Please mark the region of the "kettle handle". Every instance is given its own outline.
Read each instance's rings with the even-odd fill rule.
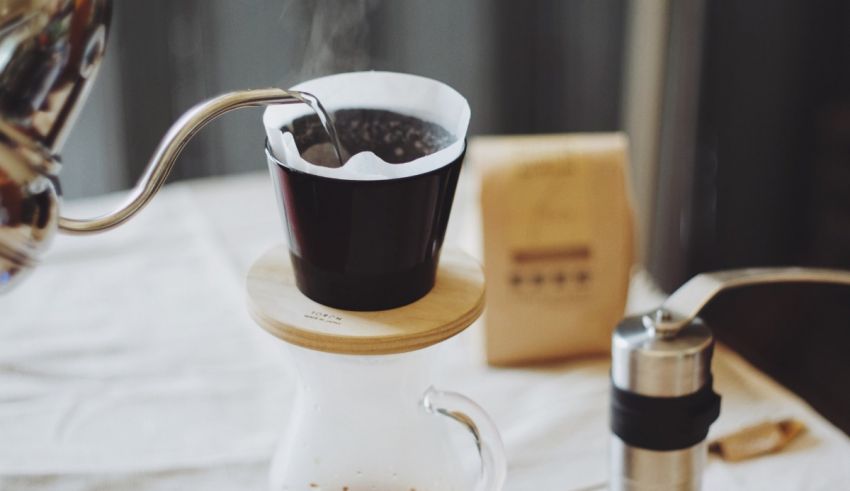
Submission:
[[[505,482],[507,470],[506,456],[503,443],[498,430],[494,422],[478,404],[464,395],[453,392],[444,392],[431,387],[425,393],[422,400],[423,407],[430,413],[446,416],[466,426],[474,438],[481,460],[481,472],[478,483],[475,488],[476,491],[501,491]]]
[[[703,273],[692,278],[668,297],[658,309],[643,317],[644,326],[663,336],[674,335],[697,316],[706,304],[722,291],[740,287],[761,284],[792,283],[822,283],[850,285],[850,271],[831,269],[792,267],[778,267],[774,268],[750,268]]]
[[[61,231],[72,234],[84,234],[103,231],[116,227],[128,220],[142,209],[152,198],[165,182],[181,152],[196,133],[209,123],[222,115],[238,108],[264,106],[274,104],[304,103],[308,98],[312,104],[314,97],[307,93],[269,88],[229,92],[199,103],[184,113],[167,131],[147,165],[145,171],[129,194],[125,201],[116,209],[99,217],[84,219],[78,219],[60,216],[58,225]]]

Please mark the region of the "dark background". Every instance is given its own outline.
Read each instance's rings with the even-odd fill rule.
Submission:
[[[743,2],[721,0],[706,2],[702,19],[703,41],[690,52],[701,59],[698,96],[684,118],[666,120],[667,125],[682,124],[695,127],[695,144],[675,159],[661,159],[659,172],[669,178],[659,190],[648,267],[668,292],[698,272],[741,267],[799,265],[850,268],[850,3],[839,1],[805,2],[801,1]],[[850,288],[834,286],[784,285],[747,288],[722,294],[702,315],[722,340],[810,402],[817,409],[850,434]],[[674,135],[669,134],[661,149],[675,147]]]

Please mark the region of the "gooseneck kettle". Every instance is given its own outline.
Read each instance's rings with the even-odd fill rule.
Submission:
[[[57,230],[68,233],[85,234],[106,230],[125,222],[145,206],[165,181],[175,161],[189,140],[209,122],[236,108],[305,102],[309,94],[277,89],[262,89],[231,92],[200,103],[183,114],[169,129],[150,159],[145,171],[124,203],[115,210],[97,218],[79,219],[63,216],[60,211],[61,191],[59,172],[62,166],[59,154],[68,133],[87,95],[104,54],[111,15],[111,0],[0,0],[0,293],[9,290],[36,266]]]

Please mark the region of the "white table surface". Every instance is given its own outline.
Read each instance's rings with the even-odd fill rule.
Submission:
[[[169,185],[138,218],[113,232],[91,237],[58,236],[41,267],[16,290],[0,298],[0,490],[265,490],[268,459],[287,418],[295,387],[279,352],[278,342],[253,324],[244,307],[243,279],[252,260],[283,237],[266,173]],[[434,384],[470,395],[489,411],[501,429],[509,459],[508,491],[567,491],[606,481],[608,360],[601,357],[527,369],[494,369],[483,363],[480,323],[446,343],[442,361],[435,367]],[[737,464],[709,459],[704,487],[709,490],[850,490],[850,440],[796,397],[722,347],[714,361],[716,388],[723,396],[722,415],[712,429],[713,435],[769,418],[798,417],[811,429],[782,453]],[[475,254],[481,254],[474,179],[463,176],[446,241]],[[64,211],[75,216],[102,212],[121,199],[118,195],[67,203]],[[631,310],[649,308],[658,300],[638,276],[630,302]]]

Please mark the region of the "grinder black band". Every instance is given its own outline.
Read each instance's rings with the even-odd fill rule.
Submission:
[[[674,397],[656,397],[646,396],[622,390],[612,383],[610,425],[613,432],[628,445],[651,450],[664,451],[684,449],[703,441],[706,437],[710,426],[719,416],[720,408],[720,396],[713,391],[712,380],[711,378],[696,392],[684,396]]]

